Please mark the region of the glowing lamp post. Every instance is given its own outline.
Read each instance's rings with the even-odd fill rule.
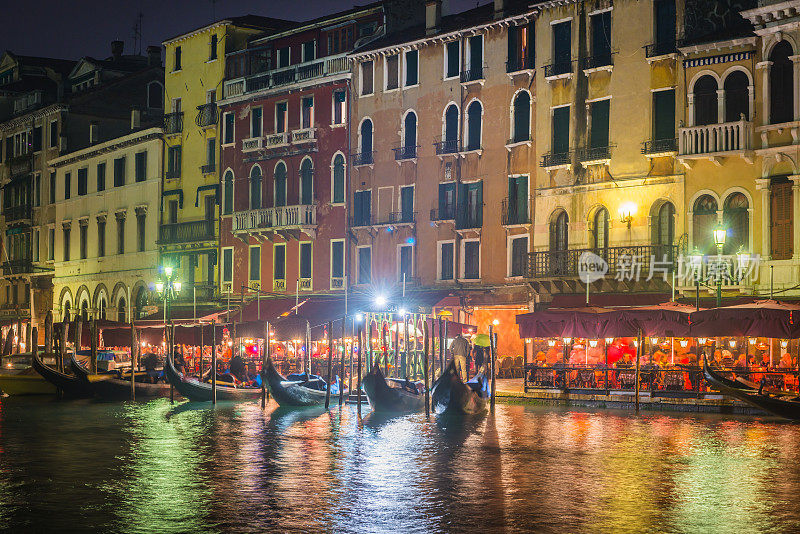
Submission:
[[[721,226],[718,226],[714,229],[713,234],[714,242],[717,248],[718,255],[721,257],[726,238],[726,232],[725,228]],[[716,306],[721,307],[722,284],[723,278],[721,272],[717,268],[716,279]]]
[[[155,284],[155,288],[159,296],[164,302],[164,320],[166,324],[171,318],[171,302],[176,299],[181,290],[182,285],[180,281],[175,280],[175,273],[172,267],[167,266],[162,269],[163,277]]]

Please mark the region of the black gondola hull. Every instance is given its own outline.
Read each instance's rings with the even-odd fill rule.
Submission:
[[[32,357],[32,366],[42,377],[62,391],[64,395],[77,398],[88,398],[92,396],[92,392],[89,383],[85,380],[78,376],[63,373],[52,368],[43,363],[38,355]]]
[[[325,402],[326,392],[305,387],[298,383],[287,381],[275,368],[271,360],[272,359],[268,359],[265,375],[266,382],[275,401],[281,406],[294,406],[298,407],[307,406],[315,406],[324,405]],[[348,394],[345,390],[344,395]]]
[[[400,387],[393,387],[388,384],[381,371],[379,366],[375,365],[371,371],[362,379],[362,386],[368,398],[370,405],[375,412],[411,412],[424,410],[425,405],[425,398],[424,394],[414,393]]]
[[[164,370],[168,380],[180,394],[191,401],[202,402],[211,402],[213,390],[211,384],[203,383],[196,380],[186,378],[175,369],[172,360],[171,356],[168,355],[165,362]],[[261,388],[237,388],[226,386],[217,385],[216,390],[216,400],[221,401],[232,401],[236,402],[256,400],[261,398],[262,393]]]
[[[452,360],[442,375],[437,379],[432,388],[431,397],[432,408],[436,413],[449,414],[474,414],[486,410],[489,397],[481,395],[463,381],[456,370],[454,362]],[[481,375],[480,379],[485,379]]]

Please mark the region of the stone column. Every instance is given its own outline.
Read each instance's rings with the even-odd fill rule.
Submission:
[[[692,127],[695,123],[694,98],[694,93],[689,93],[686,95],[687,101],[688,110],[686,118],[687,127]]]
[[[755,105],[755,89],[754,85],[748,85],[748,121],[754,121]]]
[[[800,55],[794,55],[789,58],[793,63],[793,117],[795,121],[800,121]],[[794,215],[797,215],[796,210]]]
[[[722,123],[726,122],[725,115],[725,93],[724,89],[717,89],[717,108],[718,118],[717,122]],[[721,141],[718,141],[719,145],[722,145]],[[722,150],[718,146],[717,150]]]
[[[770,230],[770,179],[766,178],[756,179],[756,189],[761,191],[761,236],[762,234],[760,255],[763,261],[769,260],[771,255]],[[755,251],[750,252],[755,254]]]
[[[762,70],[762,110],[761,125],[765,125],[769,124],[770,108],[770,86],[769,79],[771,67],[773,63],[770,61],[764,61],[757,63],[756,68]]]

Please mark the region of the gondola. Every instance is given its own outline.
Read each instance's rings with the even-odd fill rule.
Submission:
[[[71,397],[82,398],[88,398],[92,396],[92,391],[89,383],[75,375],[70,375],[59,371],[48,366],[42,362],[38,354],[32,357],[32,367],[46,380],[62,391],[64,395]]]
[[[743,401],[768,413],[791,420],[800,420],[800,397],[775,396],[752,389],[742,384],[738,387],[733,386],[734,382],[720,376],[708,366],[706,357],[703,361],[703,370],[705,378],[710,385],[724,394]]]
[[[46,380],[32,368],[32,353],[24,353],[11,356],[7,356],[3,358],[3,364],[0,370],[0,394],[6,394],[11,396],[32,395],[55,394],[56,390],[55,386]]]
[[[186,377],[184,374],[178,372],[174,367],[171,356],[167,355],[164,368],[165,374],[168,380],[181,395],[192,401],[203,402],[211,402],[213,389],[211,384],[201,382],[195,378]],[[261,399],[261,387],[235,387],[232,385],[222,385],[219,381],[216,386],[216,399],[220,401],[247,401]]]
[[[79,378],[88,382],[94,395],[103,400],[120,400],[129,399],[131,395],[131,381],[123,377],[121,373],[114,372],[97,374],[93,374],[76,360],[73,353],[70,361],[73,371]],[[166,383],[158,383],[154,384],[137,381],[134,386],[136,399],[148,399],[162,397],[170,396],[170,385]],[[144,378],[147,373],[138,373],[136,378]]]
[[[362,385],[373,411],[380,412],[401,412],[422,411],[425,406],[425,398],[424,391],[420,391],[415,383],[404,380],[386,379],[377,363],[369,373],[362,378]]]
[[[268,357],[265,375],[271,394],[280,406],[313,406],[324,405],[327,385],[325,381],[316,375],[303,375],[297,380],[289,380],[278,372],[273,365],[271,358]],[[338,395],[338,388],[331,387],[331,396]],[[347,390],[342,394],[347,395]]]
[[[444,372],[433,384],[431,395],[431,402],[432,408],[435,412],[445,414],[472,414],[484,411],[487,407],[490,395],[488,381],[482,372],[478,374],[466,383],[461,378],[456,370],[455,363],[451,360]]]

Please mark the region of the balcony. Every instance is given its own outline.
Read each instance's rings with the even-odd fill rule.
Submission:
[[[345,289],[345,277],[331,277],[330,286],[331,290],[341,290]]]
[[[242,139],[242,152],[250,152],[262,149],[263,143],[263,137],[255,137],[255,138]]]
[[[581,62],[581,66],[582,70],[592,72],[602,70],[610,70],[613,66],[613,55],[608,51],[607,53],[584,57]]]
[[[2,276],[11,276],[25,274],[30,274],[34,272],[33,262],[29,259],[15,259],[4,262],[0,265],[2,268]]]
[[[405,146],[392,149],[394,153],[394,157],[396,161],[409,160],[417,158],[417,150],[418,146]]]
[[[717,282],[721,281],[724,288],[740,289],[755,282],[758,276],[758,270],[759,264],[764,265],[757,256],[752,257],[748,254],[727,254],[723,255],[711,254],[702,256],[683,256],[678,259],[679,266],[676,281],[677,285],[688,293],[694,293],[698,279],[704,289],[712,291]]]
[[[671,138],[667,139],[656,139],[643,142],[641,152],[646,156],[650,157],[669,156],[677,154],[678,146],[677,138]]]
[[[32,172],[33,166],[33,154],[31,152],[13,157],[9,161],[10,174],[12,178],[24,175]]]
[[[643,281],[650,277],[662,277],[666,273],[671,273],[678,268],[678,247],[674,245],[636,245],[623,247],[609,247],[602,249],[576,249],[560,251],[542,251],[529,253],[528,258],[527,278],[532,279],[555,278],[577,278],[579,274],[581,256],[585,253],[591,253],[600,257],[609,266],[605,276],[606,280],[618,278],[622,280],[635,274]],[[639,280],[628,280],[634,282]]]
[[[175,168],[169,169],[169,168],[165,171],[165,175],[167,179],[175,179],[180,178],[181,174],[179,168]]]
[[[717,158],[737,153],[747,160],[751,158],[753,129],[751,121],[739,120],[741,121],[680,128],[679,133],[678,154],[680,161],[686,160],[706,158],[718,163]]]
[[[521,206],[515,201],[509,203],[509,199],[507,198],[501,202],[501,220],[503,226],[508,226],[527,225],[531,223],[530,215],[527,202]]]
[[[208,103],[197,107],[198,112],[195,120],[196,126],[203,128],[211,126],[216,126],[218,118],[218,109],[216,103]]]
[[[244,94],[308,81],[349,72],[349,68],[346,53],[265,72],[253,72],[246,76],[225,81],[223,87],[225,98],[240,96]],[[258,62],[259,67],[264,63]]]
[[[446,206],[443,208],[435,208],[430,210],[430,222],[455,221],[455,214],[456,210],[454,205],[450,206]]]
[[[232,232],[237,233],[249,233],[270,232],[299,229],[306,233],[313,235],[313,231],[317,224],[316,217],[316,205],[295,205],[256,209],[234,213]]]
[[[312,282],[312,278],[299,278],[298,281],[298,289],[301,291],[311,291],[313,286]]]
[[[165,134],[169,135],[181,133],[183,130],[183,112],[172,112],[174,113],[164,114],[164,126]]]
[[[264,139],[264,148],[271,149],[279,148],[283,147],[288,146],[289,142],[289,135],[287,131],[282,133],[278,133],[267,135]]]
[[[664,42],[650,44],[645,46],[645,56],[647,59],[658,58],[672,54],[677,54],[677,45],[676,41],[668,41]]]
[[[461,73],[460,78],[461,83],[468,84],[470,83],[481,82],[484,80],[484,66],[471,67],[473,68],[463,70]]]
[[[416,223],[416,212],[404,212],[395,212],[380,214],[374,216],[368,217],[363,216],[358,218],[354,217],[351,220],[351,227],[389,226],[406,225],[411,225]]]
[[[292,144],[312,143],[316,142],[316,128],[313,127],[303,128],[304,129],[294,130],[291,133],[291,140]]]
[[[578,150],[578,160],[584,165],[598,165],[607,164],[610,160],[611,146],[601,146],[599,147],[586,147]]]
[[[363,152],[359,153],[351,154],[352,161],[354,166],[372,165],[374,162],[373,151]]]
[[[460,144],[458,138],[453,140],[448,140],[436,142],[434,143],[436,155],[457,154],[460,152]]]
[[[482,227],[482,210],[469,210],[461,208],[463,209],[457,210],[455,221],[455,228],[458,230],[478,229]]]
[[[545,79],[550,80],[571,77],[573,73],[573,61],[568,59],[557,61],[543,67],[545,76]]]
[[[215,236],[214,220],[200,220],[187,222],[167,224],[162,224],[160,227],[159,244],[172,244],[185,243],[214,240]]]
[[[567,151],[565,152],[548,153],[543,155],[539,166],[546,169],[553,169],[567,167],[571,164],[571,159],[572,151]]]
[[[202,165],[200,168],[202,174],[211,174],[215,172],[216,170],[216,164],[214,163],[209,163]]]
[[[32,217],[32,206],[28,204],[26,205],[22,205],[10,207],[4,207],[2,212],[5,219],[6,224],[17,222],[29,221]]]
[[[535,67],[534,64],[534,58],[524,57],[520,57],[516,58],[510,58],[506,63],[506,72],[510,74],[513,73],[525,71],[533,71]]]

